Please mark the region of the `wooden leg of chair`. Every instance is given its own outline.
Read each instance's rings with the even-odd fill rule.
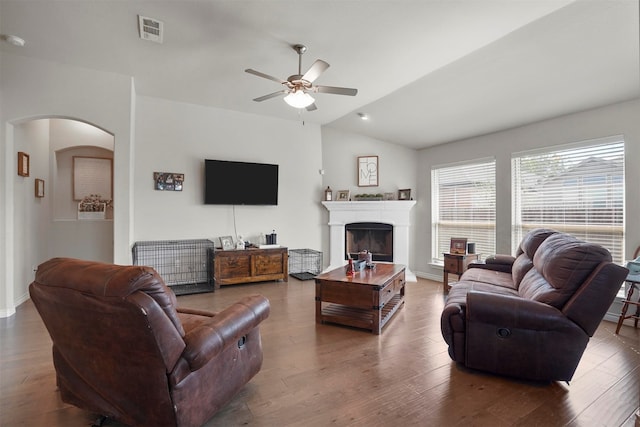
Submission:
[[[635,289],[633,285],[631,285],[628,292],[627,296],[623,304],[620,316],[617,325],[615,333],[616,335],[618,334],[625,319],[627,311],[629,306],[629,302],[633,296],[634,290]],[[636,320],[636,328],[637,326],[637,318]]]

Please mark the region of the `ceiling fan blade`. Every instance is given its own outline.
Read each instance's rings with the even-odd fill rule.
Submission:
[[[330,65],[326,62],[318,59],[312,65],[306,73],[302,76],[302,80],[305,80],[309,82],[312,82],[320,76]]]
[[[307,112],[308,111],[312,111],[317,110],[317,105],[316,107],[315,103],[312,103],[312,104],[306,107]]]
[[[288,83],[287,82],[283,80],[273,76],[265,74],[261,72],[251,69],[246,69],[245,72],[267,79],[275,81],[282,84]]]
[[[318,93],[326,93],[344,95],[351,96],[355,96],[357,93],[357,89],[340,87],[324,86],[314,86],[313,92]]]
[[[288,93],[288,91],[284,90],[280,90],[282,91],[279,91],[272,93],[253,99],[254,101],[259,102],[266,100]]]

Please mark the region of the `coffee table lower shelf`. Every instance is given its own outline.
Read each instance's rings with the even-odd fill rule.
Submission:
[[[398,309],[404,304],[404,296],[398,294],[393,297],[383,306],[381,310],[371,309],[364,309],[338,304],[327,304],[322,307],[321,316],[322,323],[332,323],[370,330],[375,333],[379,334],[381,330],[385,325],[393,316]],[[375,316],[380,316],[379,330],[375,330]]]

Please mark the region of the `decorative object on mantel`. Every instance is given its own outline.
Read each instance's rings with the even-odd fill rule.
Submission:
[[[398,193],[398,200],[411,200],[411,189],[400,189]]]
[[[78,204],[78,219],[105,219],[107,207],[111,206],[113,200],[107,199],[103,199],[101,195],[96,194],[92,194],[85,197]]]
[[[395,200],[396,198],[394,193],[392,192],[386,192],[388,193],[384,193],[384,200]]]
[[[375,186],[379,186],[378,156],[360,156],[357,158],[358,176],[358,186],[360,187]]]
[[[349,190],[338,190],[336,200],[339,201],[349,201],[349,194],[350,194]]]
[[[35,197],[38,198],[43,198],[45,195],[45,184],[44,180],[40,179],[35,179]]]
[[[330,187],[328,186],[326,190],[324,192],[324,201],[332,201],[332,191]]]
[[[184,174],[179,173],[154,172],[154,179],[155,185],[154,189],[162,191],[182,191],[184,178]]]
[[[17,172],[19,176],[27,177],[29,176],[30,168],[30,162],[29,155],[26,153],[22,152],[18,152],[18,159],[17,157],[18,165],[18,170]]]
[[[379,193],[377,194],[358,194],[353,197],[357,201],[378,201],[383,200],[383,195]]]

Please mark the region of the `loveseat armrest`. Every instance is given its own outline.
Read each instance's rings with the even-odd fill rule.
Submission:
[[[185,339],[186,347],[182,355],[189,364],[191,370],[194,371],[202,367],[229,345],[234,345],[270,315],[270,305],[268,299],[261,295],[253,295],[244,298],[212,317],[186,334]]]
[[[518,297],[470,291],[467,296],[466,363],[468,367],[531,380],[570,380],[585,349],[589,338],[585,331],[554,307],[539,302]]]
[[[497,254],[487,257],[484,262],[474,263],[470,263],[467,268],[479,268],[488,270],[504,272],[511,273],[513,264],[515,261],[515,257],[508,255]]]
[[[540,302],[515,296],[496,294],[471,290],[467,294],[467,323],[474,322],[493,323],[500,326],[535,330],[540,328],[547,330],[557,322],[570,322],[562,312],[554,307]]]

